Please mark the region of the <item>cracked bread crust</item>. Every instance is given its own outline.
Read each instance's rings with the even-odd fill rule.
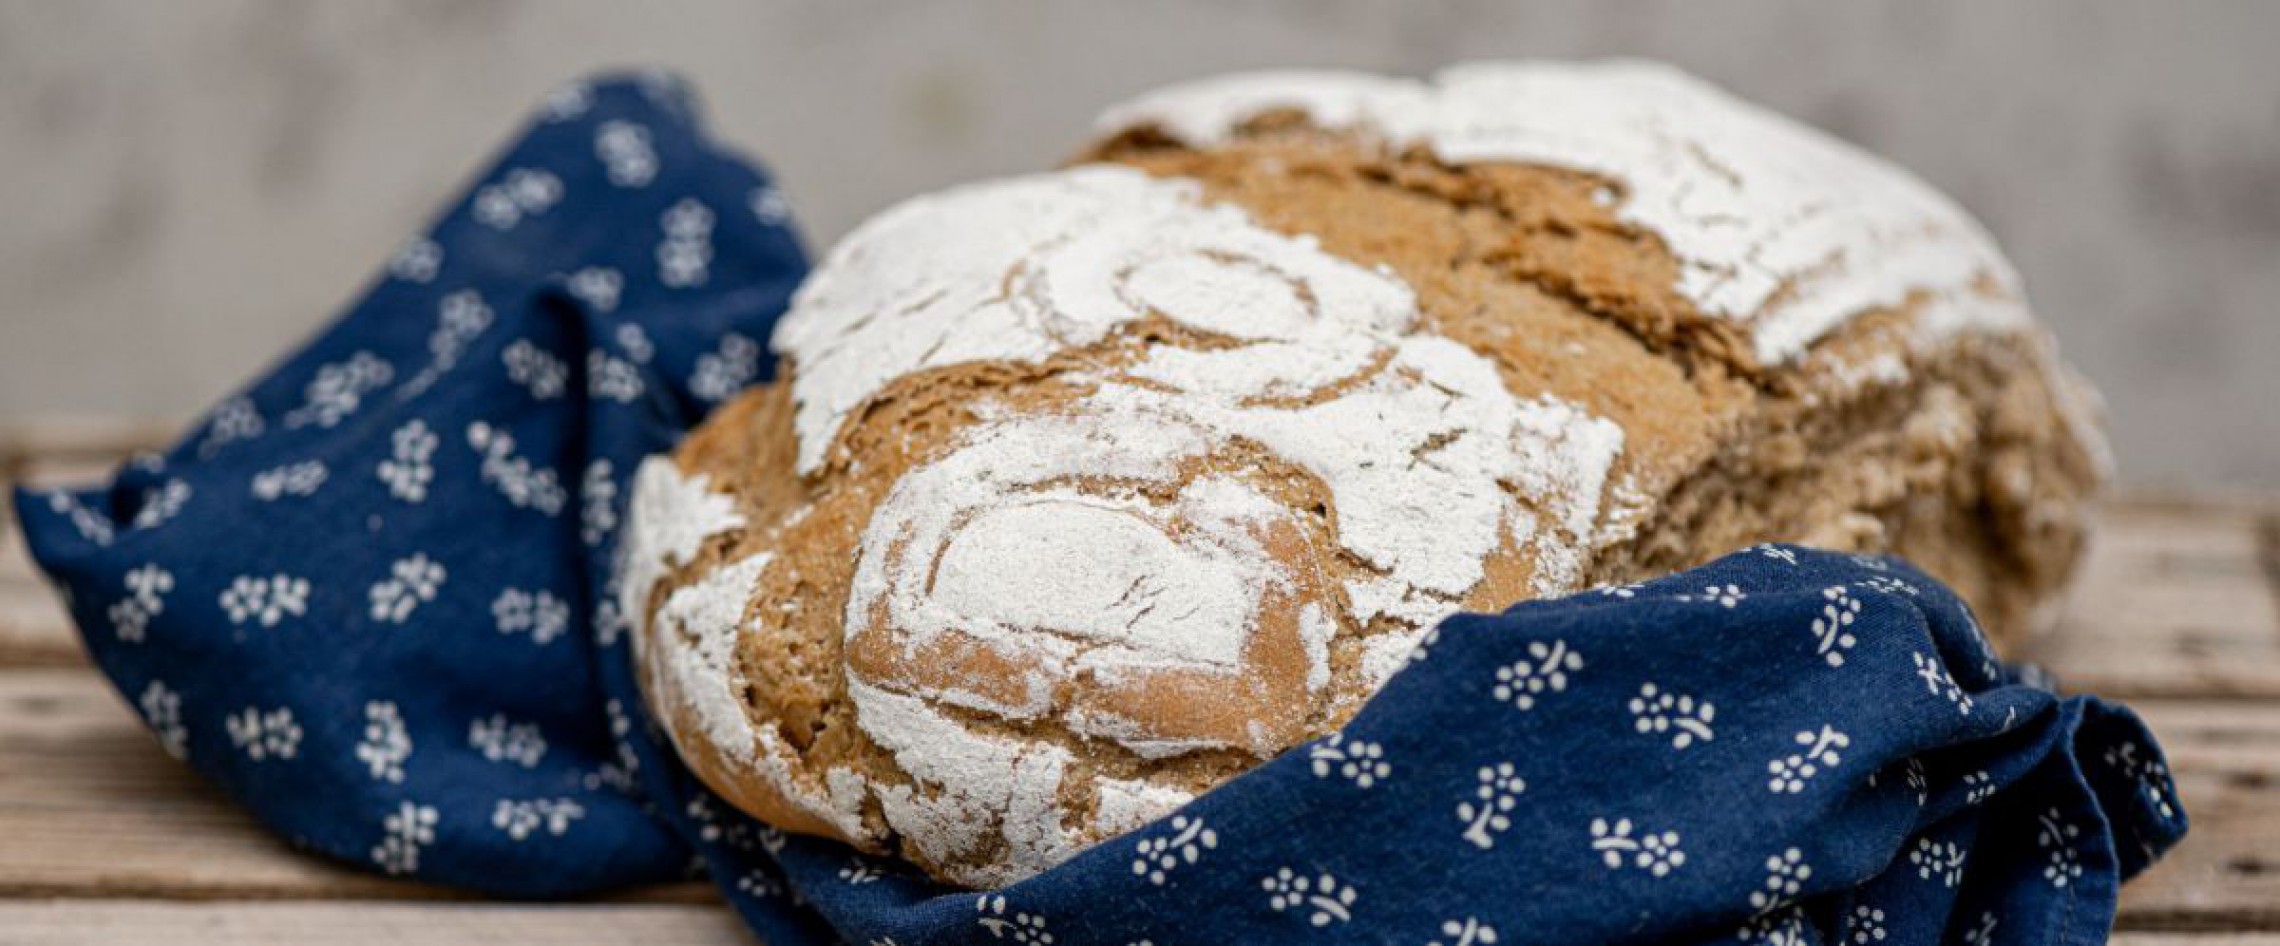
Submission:
[[[1319,235],[1330,251],[1360,262],[1388,266],[1411,282],[1436,330],[1492,356],[1512,390],[1554,392],[1623,427],[1627,448],[1617,467],[1643,501],[1632,538],[1597,550],[1588,584],[1622,583],[1695,566],[1759,541],[1793,541],[1839,550],[1903,554],[1960,591],[2002,647],[2043,628],[2087,541],[2086,503],[2105,478],[2105,446],[2089,419],[2096,396],[2059,361],[2047,331],[2038,325],[1940,335],[1926,333],[1912,304],[1863,311],[1790,364],[1761,367],[1733,323],[1702,315],[1668,289],[1674,267],[1653,234],[1624,225],[1593,195],[1610,185],[1586,174],[1512,165],[1449,166],[1413,148],[1395,154],[1352,134],[1322,131],[1283,111],[1270,113],[1212,151],[1193,151],[1148,128],[1118,134],[1084,155],[1202,182],[1212,198],[1243,206],[1272,228]]]
[[[1916,290],[1858,311],[1778,361],[1748,321],[1715,312],[1681,290],[1689,264],[1656,232],[1623,215],[1635,182],[1550,164],[1448,160],[1430,147],[1290,108],[1262,108],[1202,143],[1144,123],[1115,131],[1068,172],[956,191],[881,215],[828,258],[775,341],[794,380],[749,391],[640,474],[632,533],[679,532],[633,547],[624,585],[646,697],[699,778],[763,821],[903,856],[942,880],[979,887],[1012,882],[1143,823],[1283,749],[1342,725],[1436,615],[1666,573],[1759,541],[1905,554],[1963,592],[2000,642],[2016,642],[2063,583],[2083,545],[2082,503],[2100,479],[2102,449],[2044,332],[2030,324],[1954,325],[1933,311],[1954,301]],[[1403,554],[1404,493],[1468,496],[1490,523],[1475,556]],[[1011,230],[1059,212],[1080,222],[1091,243],[1056,232],[985,258],[925,255],[963,230]],[[955,285],[981,266],[973,294],[880,286],[907,268]],[[1391,413],[1384,433],[1346,423],[1337,410],[1356,403]],[[2001,260],[1970,290],[2015,305]],[[1360,431],[1365,450],[1346,456],[1316,444]],[[969,330],[930,338],[926,318]],[[1362,475],[1391,464],[1413,479]]]

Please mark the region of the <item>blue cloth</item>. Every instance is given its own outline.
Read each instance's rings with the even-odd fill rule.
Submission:
[[[571,897],[703,871],[766,942],[893,944],[1519,943],[2074,944],[2104,941],[2120,883],[2178,840],[2186,825],[2158,749],[2130,711],[2089,697],[2062,698],[1995,660],[1966,608],[1932,579],[1897,561],[1764,545],[1671,578],[1448,619],[1343,732],[1291,751],[1166,818],[1002,892],[950,891],[895,863],[753,823],[693,782],[643,716],[608,590],[610,551],[633,467],[739,388],[771,373],[760,348],[806,264],[768,179],[703,136],[677,83],[647,75],[574,86],[554,96],[520,142],[336,324],[164,453],[129,462],[106,488],[17,495],[33,552],[64,592],[93,656],[166,746],[299,846],[376,870],[513,897]]]

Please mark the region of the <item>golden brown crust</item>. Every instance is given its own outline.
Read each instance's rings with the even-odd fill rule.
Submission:
[[[1279,117],[1206,152],[1135,131],[1099,144],[1086,157],[1198,182],[1209,199],[1239,207],[1267,229],[1316,238],[1334,256],[1390,270],[1414,291],[1427,329],[1486,357],[1513,396],[1552,396],[1620,426],[1625,441],[1601,515],[1607,533],[1582,550],[1585,581],[1617,583],[1669,572],[1763,540],[1905,554],[1959,589],[2003,643],[2014,643],[2071,571],[2082,545],[2081,506],[2099,479],[2092,452],[2068,424],[2046,340],[2037,332],[1957,334],[1926,344],[1910,305],[1864,314],[1820,341],[1800,363],[1763,367],[1730,322],[1702,315],[1672,289],[1678,265],[1653,236],[1623,226],[1599,195],[1613,184],[1571,171],[1493,164],[1446,166],[1417,149],[1398,153]],[[1031,363],[983,362],[922,371],[894,380],[842,423],[821,471],[799,477],[791,395],[784,384],[759,387],[715,414],[675,452],[677,467],[733,498],[745,525],[714,538],[651,592],[649,611],[699,576],[761,553],[771,556],[744,608],[731,669],[752,726],[789,771],[788,782],[704,738],[697,712],[663,680],[659,621],[651,624],[642,668],[649,699],[698,775],[739,807],[781,827],[900,853],[941,878],[973,884],[1003,877],[1007,843],[992,836],[946,858],[889,829],[880,799],[919,783],[858,721],[847,675],[922,691],[956,681],[1004,704],[1021,701],[1022,670],[1004,654],[952,635],[906,651],[872,624],[845,627],[863,531],[904,474],[941,459],[987,417],[1070,412],[1098,383],[1154,349],[1218,344],[1164,319],[1146,319]],[[1385,625],[1342,620],[1329,646],[1331,686],[1314,695],[1291,658],[1300,603],[1334,597],[1337,583],[1367,570],[1327,538],[1337,527],[1321,481],[1236,443],[1182,468],[1187,480],[1213,472],[1243,478],[1299,515],[1258,535],[1297,583],[1270,603],[1234,692],[1223,677],[1173,673],[1122,686],[1083,676],[1057,686],[1053,705],[1106,708],[1166,731],[1218,738],[1241,734],[1279,749],[1332,730],[1358,709],[1366,645]],[[1160,759],[1046,723],[941,706],[941,712],[975,735],[1064,752],[1058,826],[1083,842],[1117,833],[1093,788],[1115,780],[1199,792],[1257,763],[1253,752],[1211,747]],[[1490,556],[1464,607],[1494,609],[1538,593],[1545,571],[1538,551],[1510,542]],[[848,773],[867,790],[835,797],[832,772]]]
[[[1909,308],[1866,312],[1818,343],[1803,362],[1770,370],[1758,365],[1727,322],[1701,316],[1670,288],[1677,266],[1653,236],[1624,226],[1592,193],[1615,185],[1573,171],[1504,164],[1444,165],[1415,147],[1394,155],[1352,134],[1324,132],[1284,114],[1252,122],[1249,134],[1207,151],[1192,150],[1143,129],[1097,143],[1084,157],[1202,181],[1211,197],[1241,206],[1271,228],[1316,235],[1339,256],[1393,268],[1414,288],[1437,330],[1492,358],[1516,394],[1550,393],[1588,407],[1625,429],[1623,472],[1650,507],[1639,538],[1600,551],[1590,572],[1598,582],[1627,581],[1699,565],[1724,552],[1761,541],[1803,541],[1846,551],[1901,553],[1959,589],[2003,645],[2019,641],[2071,573],[2085,543],[2083,506],[2102,479],[2096,458],[2065,417],[2063,381],[2042,331],[1960,334],[1926,347]],[[1485,581],[1467,606],[1492,609],[1526,594],[1506,576]]]

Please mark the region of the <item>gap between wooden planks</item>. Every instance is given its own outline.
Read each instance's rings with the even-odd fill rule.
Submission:
[[[556,905],[327,901],[225,904],[122,900],[91,907],[86,901],[0,900],[0,946],[115,946],[122,943],[166,943],[172,946],[301,946],[315,942],[343,946],[402,946],[406,944],[547,944],[551,946],[712,946],[753,942],[730,910],[716,905]],[[2280,946],[2280,936],[2268,941],[2237,941],[2256,946]],[[2207,940],[2193,940],[2193,946],[2216,946]]]
[[[197,899],[434,898],[465,897],[440,888],[394,880],[291,849],[181,764],[164,753],[104,680],[90,671],[64,668],[0,670],[0,840],[0,899],[36,897],[140,897]],[[705,885],[679,884],[636,891],[620,899],[707,903],[715,898]]]
[[[159,749],[106,684],[87,671],[59,668],[0,671],[0,839],[0,916],[38,898],[116,898],[217,901],[437,899],[454,896],[434,888],[393,881],[290,850]],[[2280,705],[2257,701],[2156,699],[2136,705],[2167,746],[2182,796],[2196,823],[2193,838],[2125,890],[2121,928],[2149,930],[2280,930]],[[615,901],[621,905],[713,905],[710,889],[690,883],[641,891]],[[670,924],[680,913],[642,912]],[[89,902],[91,914],[111,907]]]
[[[7,512],[0,512],[0,839],[0,942],[111,942],[166,938],[182,942],[294,942],[371,929],[371,942],[414,934],[426,941],[737,942],[742,932],[702,885],[665,886],[603,903],[537,906],[484,903],[430,887],[392,881],[291,851],[163,753],[89,667],[58,603],[37,577]],[[2280,946],[2280,514],[2266,507],[2125,500],[2101,512],[2101,533],[2058,631],[2038,643],[2032,655],[2072,687],[2130,699],[2165,742],[2196,828],[2188,843],[2124,892],[2123,930],[2269,932],[2273,935],[2129,934],[2116,942],[2166,946],[2230,943]],[[141,431],[90,434],[69,428],[27,446],[0,443],[0,480],[53,485],[100,476]]]
[[[319,942],[344,946],[399,946],[404,943],[544,943],[553,946],[613,946],[626,943],[662,946],[748,942],[726,909],[672,905],[607,907],[324,902],[220,905],[120,900],[97,913],[65,901],[0,902],[0,946],[37,943],[46,946],[94,946],[102,944],[163,942],[176,946],[283,946]],[[2280,946],[2280,933],[2201,934],[2124,932],[2113,937],[2113,946]]]

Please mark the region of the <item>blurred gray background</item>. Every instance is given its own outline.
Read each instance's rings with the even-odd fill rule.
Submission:
[[[186,418],[293,344],[341,305],[556,83],[603,66],[661,63],[694,79],[720,133],[772,164],[819,247],[889,201],[950,182],[1047,166],[1083,141],[1096,108],[1157,83],[1218,71],[1268,66],[1337,65],[1414,74],[1466,57],[1638,55],[1663,58],[1895,158],[1974,208],[2011,251],[2070,358],[2105,389],[2125,480],[2139,487],[2266,491],[2280,488],[2280,62],[2280,2],[2050,0],[1460,3],[1406,2],[930,3],[282,2],[0,2],[0,427],[72,416]]]

